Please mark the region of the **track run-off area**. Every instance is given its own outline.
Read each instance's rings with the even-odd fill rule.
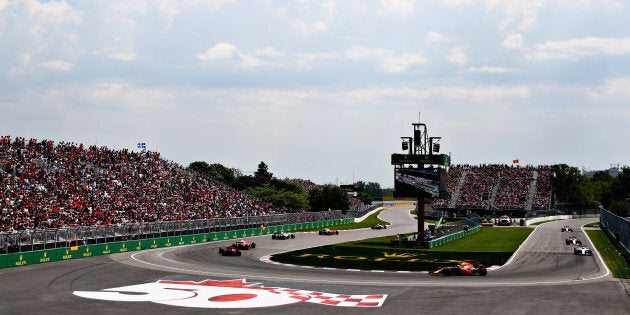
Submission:
[[[612,277],[581,226],[597,219],[577,219],[548,222],[537,226],[505,265],[492,268],[486,277],[433,277],[425,272],[391,272],[380,270],[353,270],[318,268],[270,263],[266,258],[274,254],[335,243],[416,231],[416,221],[408,214],[412,207],[389,207],[378,216],[392,224],[385,230],[364,229],[341,231],[339,235],[324,236],[314,232],[296,233],[296,239],[273,241],[270,235],[247,238],[257,244],[255,249],[242,251],[242,257],[219,256],[218,249],[235,241],[222,241],[125,253],[0,270],[0,314],[59,312],[66,314],[143,314],[161,312],[169,314],[323,314],[329,312],[341,312],[345,314],[571,314],[577,312],[596,312],[600,314],[630,314],[630,297],[623,281]],[[564,239],[573,234],[594,251],[594,256],[577,256]],[[573,226],[575,232],[560,232],[563,225]]]

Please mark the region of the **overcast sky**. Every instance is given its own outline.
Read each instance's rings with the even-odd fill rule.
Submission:
[[[275,1],[181,0],[159,1],[40,1],[0,0],[0,134],[136,150],[139,142],[184,167],[195,161],[218,163],[252,173],[263,160],[277,178],[307,178],[318,184],[347,184],[354,181],[377,182],[383,187],[393,187],[392,153],[402,153],[400,137],[413,135],[412,124],[420,120],[428,126],[429,136],[440,136],[442,153],[451,153],[453,164],[509,163],[518,158],[521,165],[565,163],[579,168],[606,169],[612,164],[630,165],[630,2],[609,0],[513,0]]]

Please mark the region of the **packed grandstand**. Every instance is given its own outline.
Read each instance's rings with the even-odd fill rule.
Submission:
[[[0,232],[12,232],[17,230],[167,221],[257,216],[298,212],[303,210],[279,208],[251,197],[211,179],[205,178],[173,162],[161,158],[159,153],[147,151],[137,152],[63,142],[56,144],[52,141],[3,136],[0,143]],[[534,210],[549,208],[551,187],[551,168],[546,166],[534,167],[516,167],[501,165],[455,165],[450,167],[447,178],[451,198],[447,200],[436,200],[436,206]],[[312,181],[296,180],[308,190],[317,187]],[[355,198],[350,198],[351,207],[358,205],[362,202]]]

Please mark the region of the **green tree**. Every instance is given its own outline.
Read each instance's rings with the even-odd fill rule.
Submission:
[[[357,198],[363,202],[365,204],[370,204],[373,202],[374,198],[374,197],[369,194],[365,192],[358,192],[357,194]]]
[[[383,194],[383,190],[381,188],[380,184],[375,182],[370,182],[366,183],[362,181],[359,181],[355,183],[355,185],[356,191],[359,193],[363,192],[374,198],[382,198]]]
[[[332,210],[342,210],[344,214],[349,208],[349,202],[347,194],[342,188],[334,185],[324,185],[310,191],[308,198],[309,206],[310,204],[311,211],[323,211],[331,209]]]
[[[553,186],[555,189],[555,194],[556,202],[561,203],[574,204],[578,194],[578,182],[581,175],[579,170],[575,167],[571,167],[565,164],[558,164],[551,167],[554,174],[553,182]]]
[[[280,207],[284,207],[296,210],[308,210],[309,206],[306,194],[298,192],[281,189],[278,189],[270,184],[266,184],[262,186],[256,186],[247,188],[243,192],[263,201],[272,203],[275,206]]]
[[[189,164],[188,169],[192,171],[196,172],[206,177],[211,178],[224,184],[231,187],[237,187],[237,178],[235,174],[235,169],[231,169],[217,163],[211,164],[201,161],[197,161]]]
[[[273,177],[273,174],[268,171],[268,166],[262,161],[261,161],[258,166],[258,170],[254,173],[254,179],[258,186],[261,186],[270,182]]]

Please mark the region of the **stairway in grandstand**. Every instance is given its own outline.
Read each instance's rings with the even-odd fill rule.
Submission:
[[[461,177],[460,177],[457,185],[455,190],[450,199],[448,207],[451,208],[455,208],[457,204],[457,199],[458,201],[461,191],[461,189],[465,181],[466,177],[468,171],[465,168],[462,173]]]
[[[531,184],[529,188],[527,203],[525,210],[529,210],[528,211],[533,209],[533,205],[537,189],[538,170],[534,170],[532,176],[532,180]]]

